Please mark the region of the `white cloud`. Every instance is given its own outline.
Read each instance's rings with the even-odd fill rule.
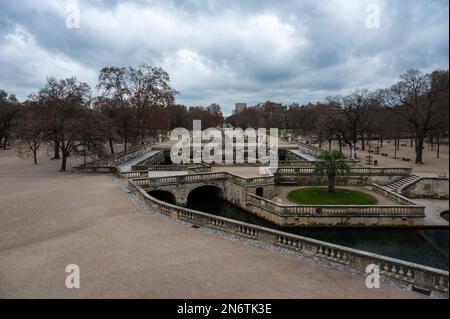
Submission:
[[[20,28],[16,28],[13,32],[5,36],[3,40],[0,44],[0,63],[3,71],[0,76],[0,82],[4,88],[11,90],[11,94],[19,91],[20,94],[25,96],[33,92],[29,90],[35,90],[44,83],[47,77],[52,76],[59,78],[64,78],[72,76],[76,76],[78,80],[90,83],[95,83],[96,75],[97,70],[92,70],[73,60],[59,53],[52,53],[39,46],[32,35]]]
[[[433,67],[448,67],[448,2],[441,0],[426,2],[419,0],[399,0],[395,1],[375,0],[325,0],[264,2],[259,0],[235,1],[165,1],[159,0],[137,1],[103,1],[95,3],[87,0],[80,0],[80,29],[65,29],[66,5],[76,0],[61,1],[51,0],[37,2],[22,0],[7,4],[0,1],[0,86],[24,97],[43,84],[47,75],[62,77],[76,75],[79,79],[95,86],[98,69],[111,65],[126,66],[146,62],[163,66],[170,74],[174,88],[182,93],[177,97],[178,102],[190,105],[208,104],[214,102],[222,104],[228,113],[236,101],[255,103],[267,99],[288,103],[293,102],[307,103],[331,94],[343,93],[358,87],[374,87],[390,85],[408,67],[429,70]],[[368,29],[365,24],[368,4],[380,5],[380,29]]]

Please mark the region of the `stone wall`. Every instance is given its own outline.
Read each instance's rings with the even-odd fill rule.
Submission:
[[[406,196],[410,198],[422,198],[445,199],[449,199],[449,179],[429,178],[422,178],[415,183],[406,187],[402,193]]]
[[[404,176],[347,176],[345,177],[336,177],[336,184],[339,185],[355,186],[368,185],[373,183],[381,185],[385,185],[400,179]],[[320,186],[327,185],[328,182],[327,177],[323,176],[313,175],[294,175],[288,176],[284,175],[276,175],[276,185],[286,185],[309,186]]]
[[[317,226],[323,227],[352,226],[368,227],[372,226],[379,227],[418,226],[423,225],[424,211],[424,207],[416,205],[408,201],[404,202],[403,198],[399,198],[400,204],[396,205],[366,205],[362,206],[354,205],[308,205],[282,204],[260,197],[248,193],[246,210],[279,226],[285,227],[306,226],[312,227]]]

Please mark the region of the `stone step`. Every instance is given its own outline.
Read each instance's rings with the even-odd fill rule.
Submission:
[[[391,191],[396,192],[420,179],[420,177],[416,175],[409,175],[386,185],[385,184],[385,188]]]

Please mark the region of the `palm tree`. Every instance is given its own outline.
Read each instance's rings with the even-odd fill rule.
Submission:
[[[322,151],[317,158],[318,160],[314,163],[315,169],[315,173],[322,175],[326,175],[328,179],[328,192],[333,193],[335,190],[335,179],[337,174],[348,174],[349,170],[349,166],[345,160],[345,156],[340,152],[336,150],[331,150],[327,151]]]

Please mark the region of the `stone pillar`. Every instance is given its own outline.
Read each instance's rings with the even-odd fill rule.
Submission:
[[[176,203],[178,206],[187,207],[187,197],[185,191],[177,190],[176,193]]]

